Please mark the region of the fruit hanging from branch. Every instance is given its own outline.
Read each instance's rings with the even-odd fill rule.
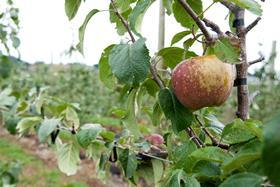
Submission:
[[[174,93],[179,101],[186,107],[192,110],[197,110],[205,107],[218,106],[224,103],[230,94],[232,89],[235,76],[235,70],[234,66],[230,64],[224,63],[220,60],[214,55],[207,55],[209,56],[194,57],[190,59],[183,61],[177,65],[174,69],[172,73],[172,85]]]

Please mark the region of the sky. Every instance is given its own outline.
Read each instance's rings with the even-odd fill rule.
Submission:
[[[113,43],[117,44],[122,40],[128,39],[128,36],[121,37],[117,35],[114,25],[110,23],[108,11],[104,11],[100,12],[93,17],[89,23],[86,30],[84,45],[84,56],[77,53],[70,58],[64,55],[66,50],[71,46],[78,43],[78,30],[88,12],[93,9],[108,10],[109,1],[110,0],[87,0],[86,3],[82,3],[80,8],[75,18],[70,22],[64,12],[64,0],[16,0],[15,2],[20,11],[20,31],[19,35],[21,42],[19,49],[22,59],[28,62],[33,63],[37,61],[43,61],[49,63],[59,63],[80,62],[89,65],[97,64],[104,48]],[[262,19],[256,27],[248,34],[247,43],[248,61],[258,59],[260,50],[266,57],[270,52],[273,39],[278,42],[277,51],[279,51],[280,39],[280,27],[277,20],[280,16],[279,10],[280,4],[279,0],[268,0],[264,3],[258,0],[262,4],[263,10],[263,14]],[[152,56],[157,50],[157,41],[159,10],[159,0],[157,0],[150,8],[145,15],[142,25],[142,34],[147,40],[147,45]],[[223,31],[229,30],[228,24],[225,18],[228,12],[221,4],[216,4],[205,13],[205,17],[219,24]],[[170,46],[171,38],[177,33],[186,30],[171,16],[166,16],[166,28],[165,47]],[[250,23],[257,17],[247,11],[246,16],[245,25]],[[198,44],[191,49],[201,54],[201,47]],[[205,8],[211,3],[211,0],[203,0]],[[276,68],[280,70],[279,54],[276,63]],[[177,47],[182,47],[182,43],[178,43]],[[260,66],[256,65],[253,68]]]

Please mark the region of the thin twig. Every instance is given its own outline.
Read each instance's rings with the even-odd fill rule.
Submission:
[[[236,5],[235,5],[227,0],[220,0],[219,2],[222,4],[232,12],[234,12],[236,8]]]
[[[257,63],[261,62],[265,60],[265,57],[264,56],[260,56],[259,58],[250,62],[247,63],[250,65],[250,66]]]
[[[160,88],[160,89],[164,89],[165,87],[164,83],[163,82],[160,78],[158,74],[156,69],[156,65],[155,63],[153,64],[151,63],[150,67],[150,71],[152,75],[152,78],[157,84]]]
[[[249,95],[249,99],[250,105],[252,104],[254,100],[261,92],[258,90],[256,90],[256,91]]]
[[[200,29],[204,35],[206,39],[206,40],[208,43],[212,43],[213,42],[213,38],[212,37],[205,26],[204,25],[198,16],[191,7],[185,0],[178,0],[178,2],[182,5],[185,10],[192,18],[196,23],[197,25]]]
[[[198,13],[198,17],[202,15],[213,6],[216,2],[214,0],[206,9],[199,14]]]
[[[200,120],[199,121],[198,115],[195,115],[195,117],[196,121],[197,121],[204,132],[210,139],[212,141],[212,145],[215,146],[217,146],[223,149],[229,150],[227,149],[229,149],[229,145],[221,143],[206,129]]]
[[[113,0],[111,0],[111,3],[116,15],[121,21],[124,26],[129,34],[132,42],[134,43],[136,41],[128,24],[127,20],[125,20],[123,16],[119,13],[117,8],[115,4],[115,1]]]
[[[259,17],[255,19],[251,24],[247,26],[245,32],[247,33],[255,27],[261,19],[261,17]]]
[[[188,134],[190,138],[197,146],[199,148],[205,147],[205,146],[201,140],[197,137],[195,133],[191,127],[188,127],[186,130],[186,131]]]
[[[210,27],[213,31],[217,33],[219,37],[222,37],[226,35],[223,33],[218,25],[212,21],[209,20],[205,18],[203,18],[203,21],[207,27]]]
[[[144,155],[145,156],[159,160],[170,163],[172,163],[174,162],[160,157],[145,153],[138,153]],[[167,153],[166,154],[167,156]]]
[[[200,43],[206,43],[200,40],[198,40],[198,36],[199,37],[204,34],[200,34],[196,36],[195,34],[194,25],[192,27],[191,33],[193,37],[193,39],[199,42]]]

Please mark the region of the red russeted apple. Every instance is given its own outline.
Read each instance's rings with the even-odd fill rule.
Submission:
[[[219,106],[224,103],[230,94],[232,89],[235,76],[235,69],[233,65],[226,63],[224,63],[220,60],[214,55],[207,55],[209,56],[194,57],[190,59],[183,61],[177,65],[174,69],[172,73],[172,83],[173,91],[179,101],[186,107],[192,110],[196,110],[200,109],[204,107]]]
[[[145,137],[145,139],[153,145],[159,146],[163,144],[164,143],[164,139],[161,135],[157,134],[152,134]]]

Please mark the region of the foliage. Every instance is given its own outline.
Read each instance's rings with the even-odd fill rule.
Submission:
[[[11,0],[4,0],[6,1],[1,3],[0,16],[0,58],[4,53],[9,54],[11,49],[17,49],[20,44],[20,41],[17,35],[18,34],[19,26],[19,19],[18,17],[19,9],[15,7],[14,2]]]
[[[3,186],[14,186],[18,183],[19,179],[19,175],[21,171],[21,165],[17,162],[4,162],[0,161],[0,185]]]

